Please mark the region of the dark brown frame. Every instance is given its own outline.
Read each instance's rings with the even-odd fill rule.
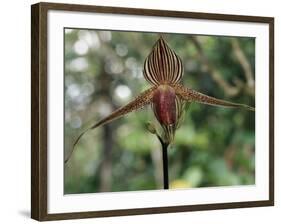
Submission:
[[[31,142],[31,187],[31,217],[39,221],[99,217],[117,216],[147,214],[164,213],[219,209],[248,207],[269,206],[274,206],[274,18],[270,17],[245,16],[235,15],[214,14],[197,12],[169,11],[145,9],[96,6],[49,3],[39,3],[31,6],[31,37],[32,41],[31,48],[31,56],[32,60],[31,67],[31,128],[32,137]],[[269,200],[259,201],[252,201],[195,205],[161,207],[100,211],[94,211],[70,213],[48,214],[47,209],[47,126],[47,46],[47,14],[49,10],[92,12],[118,14],[123,14],[153,16],[168,17],[189,18],[247,22],[264,23],[269,24],[269,87],[270,91],[269,95],[270,99],[269,114],[270,114],[269,123]]]

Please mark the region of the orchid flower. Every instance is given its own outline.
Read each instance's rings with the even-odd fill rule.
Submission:
[[[136,110],[143,108],[144,106],[151,105],[156,118],[163,129],[164,135],[165,136],[160,138],[169,145],[173,141],[176,129],[178,129],[182,120],[185,107],[185,105],[193,102],[210,105],[217,106],[237,108],[242,108],[254,111],[254,108],[244,104],[239,104],[215,98],[196,91],[182,85],[181,82],[184,70],[183,64],[180,58],[167,44],[161,36],[160,37],[153,47],[153,49],[145,60],[143,72],[144,78],[153,86],[138,95],[135,99],[124,106],[116,110],[109,115],[90,127],[86,131],[82,132],[75,142],[74,147],[85,133],[89,130],[97,128]],[[151,131],[155,133],[154,127],[150,127]]]

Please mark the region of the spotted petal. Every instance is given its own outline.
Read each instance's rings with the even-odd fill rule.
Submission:
[[[178,84],[173,85],[177,95],[179,95],[184,99],[189,102],[194,102],[211,105],[217,106],[230,107],[247,109],[253,111],[255,111],[255,108],[249,106],[244,104],[233,103],[228,101],[221,100],[201,93],[191,89]]]
[[[154,46],[152,52],[148,56],[145,61],[144,65],[144,69],[143,71],[145,79],[153,85],[157,85],[170,83],[173,84],[177,83],[181,80],[183,73],[183,67],[181,59],[177,56],[175,52],[171,49],[169,47],[161,36]]]
[[[73,149],[70,155],[66,160],[65,162],[67,162],[73,152],[74,149],[76,145],[84,134],[88,131],[104,125],[127,114],[131,112],[139,109],[150,103],[153,96],[154,90],[155,92],[156,87],[151,87],[151,88],[147,90],[142,93],[135,99],[126,105],[120,108],[113,112],[109,115],[90,127],[80,134],[78,138],[76,140],[73,146]]]

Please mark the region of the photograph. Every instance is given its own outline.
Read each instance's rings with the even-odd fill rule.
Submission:
[[[39,3],[32,5],[31,88],[32,115],[31,180],[31,218],[38,220],[53,220],[153,214],[267,206],[274,206],[274,18],[270,17],[200,12],[176,11],[74,4]]]
[[[64,162],[64,194],[158,190],[174,190],[196,188],[255,185],[255,49],[256,41],[254,37],[168,33],[105,30],[64,27]]]
[[[38,222],[78,224],[132,224],[200,224],[242,224],[246,223],[271,224],[271,220],[281,220],[281,195],[277,193],[281,183],[278,173],[281,167],[277,148],[281,145],[281,138],[275,135],[279,133],[278,116],[281,110],[279,98],[281,91],[278,87],[280,68],[281,45],[277,43],[281,36],[281,16],[277,1],[171,1],[147,0],[71,1],[27,1],[13,0],[3,2],[1,9],[1,57],[2,85],[0,89],[2,98],[1,103],[3,151],[1,183],[1,212],[0,223],[15,223],[34,224]]]

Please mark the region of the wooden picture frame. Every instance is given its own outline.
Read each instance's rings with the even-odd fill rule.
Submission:
[[[31,56],[32,60],[31,67],[31,75],[32,79],[31,86],[31,111],[32,125],[31,168],[31,218],[41,221],[67,219],[74,219],[98,217],[133,215],[191,211],[249,207],[270,206],[274,206],[274,18],[269,17],[249,16],[231,15],[174,11],[127,8],[109,7],[85,5],[62,4],[52,3],[39,3],[31,6],[31,26],[32,30],[31,35],[32,42],[31,49]],[[48,208],[48,107],[49,103],[48,98],[48,46],[48,13],[51,11],[63,11],[68,12],[112,14],[137,16],[164,17],[168,19],[177,18],[195,19],[204,20],[263,24],[268,25],[269,32],[269,53],[269,67],[268,65],[269,81],[269,125],[268,168],[268,198],[265,200],[257,200],[236,202],[186,205],[174,206],[150,207],[93,211],[48,213]]]

